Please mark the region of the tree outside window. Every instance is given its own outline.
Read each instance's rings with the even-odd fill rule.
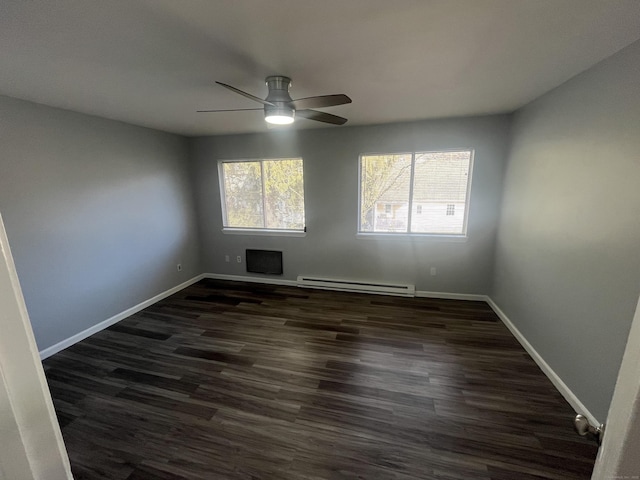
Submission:
[[[222,161],[219,165],[223,214],[223,223],[225,228],[283,230],[303,231],[305,227],[303,161],[300,157],[291,159],[279,159],[240,161]]]

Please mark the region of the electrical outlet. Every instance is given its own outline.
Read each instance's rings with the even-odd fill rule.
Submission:
[[[225,255],[225,262],[228,262],[226,263],[230,262],[230,257],[229,255]]]
[[[431,267],[430,270],[430,275],[432,276],[436,276],[437,272],[437,271],[436,267]]]
[[[237,263],[241,263],[242,262],[242,258],[239,254],[236,258],[237,259]]]
[[[182,266],[181,264],[177,264],[177,271],[182,271]]]

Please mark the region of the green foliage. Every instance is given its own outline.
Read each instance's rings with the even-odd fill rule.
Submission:
[[[226,216],[225,226],[244,228],[304,229],[304,200],[303,167],[302,159],[273,160],[238,162],[227,162],[223,164]]]
[[[303,167],[302,159],[284,159],[275,161],[263,161],[263,168],[265,192],[265,200],[264,198],[266,224],[267,228],[290,229],[304,229],[304,200]]]

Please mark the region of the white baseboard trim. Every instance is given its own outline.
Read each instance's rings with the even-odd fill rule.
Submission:
[[[191,285],[204,278],[203,274],[195,277],[165,291],[126,310],[107,319],[43,350],[39,352],[41,361],[104,329],[130,316],[167,297]]]
[[[238,281],[290,286],[298,286],[297,280],[287,280],[275,278],[234,275],[222,274],[206,273],[203,278],[208,278],[221,280]],[[445,299],[467,300],[476,301],[487,301],[487,295],[471,294],[464,294],[441,292],[415,291],[415,297]],[[354,291],[354,293],[359,293],[385,295],[389,295],[388,293],[382,292]],[[310,287],[313,288],[332,290],[329,288]]]
[[[553,384],[559,392],[567,401],[571,405],[575,412],[585,416],[593,426],[602,424],[596,418],[563,381],[560,377],[543,358],[505,314],[488,295],[485,300],[528,353]]]
[[[443,292],[417,291],[415,293],[415,297],[425,298],[444,299],[462,300],[475,301],[487,301],[487,295],[455,293]]]
[[[206,273],[203,274],[203,278],[207,278],[221,280],[235,281],[255,283],[260,283],[278,285],[293,286],[297,286],[297,282],[294,280],[288,280],[276,278],[261,277],[257,277],[237,275],[207,273]]]

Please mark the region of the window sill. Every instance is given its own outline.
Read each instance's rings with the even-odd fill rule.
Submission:
[[[416,233],[395,233],[373,232],[357,232],[356,237],[360,239],[373,239],[378,240],[382,239],[419,240],[453,243],[465,243],[468,239],[467,235],[430,234]]]
[[[228,228],[223,228],[222,231],[224,234],[241,235],[275,236],[290,237],[305,237],[307,233],[303,231],[289,230],[256,229]]]

